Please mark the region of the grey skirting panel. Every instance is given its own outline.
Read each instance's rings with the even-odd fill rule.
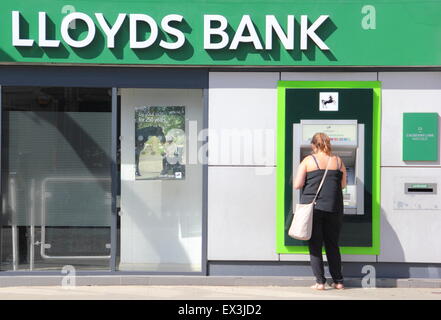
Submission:
[[[288,286],[297,287],[309,286],[316,282],[312,277],[280,277],[272,276],[262,277],[248,276],[244,277],[232,276],[156,276],[128,275],[124,276],[118,275],[108,275],[106,276],[77,276],[75,283],[76,286],[119,286],[123,285],[158,286],[279,286],[284,287]],[[61,286],[63,282],[63,276],[37,276],[14,275],[12,276],[0,276],[0,287],[42,286]],[[401,279],[377,278],[375,287],[380,288],[441,288],[441,279]],[[362,279],[358,278],[346,278],[345,283],[346,287],[362,287]]]
[[[312,273],[309,262],[258,262],[254,261],[250,262],[224,261],[210,261],[208,267],[208,274],[211,276],[274,276],[297,277],[307,277],[312,276]],[[364,266],[369,265],[373,267],[377,278],[399,278],[403,279],[414,278],[441,279],[441,264],[413,263],[388,263],[354,262],[342,262],[343,274],[344,278],[363,278],[368,272],[362,272]],[[325,276],[330,277],[325,263]]]
[[[208,88],[208,69],[200,68],[140,67],[117,67],[95,66],[49,66],[17,65],[13,66],[9,65],[0,66],[0,85],[5,86],[47,86],[100,87],[137,88],[176,88],[189,89]]]

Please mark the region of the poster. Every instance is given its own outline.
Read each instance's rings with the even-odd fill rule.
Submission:
[[[144,106],[135,108],[135,174],[136,180],[185,180],[185,106]]]

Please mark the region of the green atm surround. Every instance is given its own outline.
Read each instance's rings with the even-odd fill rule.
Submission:
[[[371,172],[372,176],[371,185],[371,198],[372,200],[370,217],[371,221],[370,227],[371,236],[369,245],[358,246],[344,245],[340,247],[342,254],[363,255],[380,255],[380,155],[381,135],[380,131],[381,127],[381,82],[377,81],[278,81],[277,144],[277,151],[276,194],[276,252],[281,254],[285,253],[298,254],[310,254],[306,242],[290,239],[297,244],[287,246],[285,237],[289,237],[287,231],[290,221],[284,217],[289,217],[289,209],[286,204],[286,200],[292,193],[287,184],[287,168],[290,164],[286,164],[287,126],[292,126],[287,118],[286,111],[287,98],[286,93],[288,89],[300,89],[323,90],[328,91],[332,90],[353,89],[371,89],[372,93],[372,113],[371,158],[366,154],[365,162],[371,161]]]

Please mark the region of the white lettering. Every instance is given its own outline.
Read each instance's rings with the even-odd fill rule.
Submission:
[[[229,39],[228,35],[225,31],[228,25],[228,21],[224,16],[220,15],[204,15],[204,49],[222,49],[226,47],[229,43]],[[212,35],[219,35],[222,39],[220,42],[216,43],[211,42]],[[211,23],[213,21],[218,21],[220,24],[220,26],[216,28],[212,28]]]
[[[329,16],[327,15],[321,15],[308,29],[308,16],[302,14],[301,19],[301,42],[300,49],[303,50],[307,50],[308,48],[307,44],[308,42],[308,37],[315,42],[316,45],[322,50],[330,50],[328,46],[315,34],[315,32],[318,28]]]
[[[194,307],[186,304],[185,305],[184,307],[179,307],[178,312],[179,315],[203,315],[207,318],[209,318],[212,312],[213,308],[214,307],[197,307],[199,306]]]
[[[76,48],[82,48],[87,46],[91,44],[95,37],[96,32],[96,28],[94,23],[92,19],[86,14],[79,12],[76,12],[69,14],[62,20],[61,29],[61,34],[64,41],[70,46]],[[76,20],[81,20],[85,22],[88,28],[86,37],[82,40],[76,40],[72,39],[69,33],[69,30],[71,23]]]
[[[272,38],[273,34],[272,31],[276,31],[275,32],[286,50],[294,50],[294,15],[288,15],[287,20],[287,33],[285,34],[277,20],[274,15],[266,15],[266,32],[265,49],[270,50],[272,49]]]
[[[130,14],[130,48],[135,49],[149,48],[156,40],[158,36],[158,27],[154,19],[148,15],[142,14]],[[142,41],[138,41],[137,36],[137,30],[138,22],[143,22],[148,24],[150,28],[150,35],[147,39]]]
[[[29,47],[33,47],[34,40],[30,39],[21,39],[20,36],[20,12],[18,11],[12,11],[12,42],[13,46]]]
[[[162,40],[161,40],[159,45],[162,47],[166,49],[175,50],[180,48],[184,45],[185,41],[185,35],[178,29],[174,28],[169,25],[169,23],[173,21],[182,22],[184,16],[180,15],[172,14],[164,17],[161,22],[161,26],[164,31],[176,37],[177,39],[178,40],[174,43],[169,43]]]
[[[247,43],[253,43],[254,48],[258,50],[262,50],[263,48],[258,36],[256,30],[252,21],[249,15],[244,15],[242,18],[237,30],[234,36],[231,44],[229,49],[236,50],[240,42]],[[246,36],[243,33],[247,28],[250,35]]]
[[[46,23],[47,18],[46,16],[46,12],[39,12],[39,46],[42,47],[59,47],[60,45],[60,41],[58,40],[49,40],[45,37],[47,36]]]
[[[114,48],[115,46],[115,37],[117,33],[120,29],[126,17],[126,14],[119,14],[116,20],[116,21],[112,27],[109,27],[102,13],[96,13],[95,15],[97,19],[99,24],[106,35],[107,39],[107,47],[110,48]]]
[[[46,12],[38,12],[38,43],[40,47],[60,47],[61,41],[72,48],[83,48],[92,44],[96,37],[97,28],[105,35],[107,48],[112,49],[116,47],[115,40],[118,33],[127,32],[129,37],[129,45],[131,49],[144,49],[156,45],[167,50],[176,50],[182,48],[186,42],[186,35],[176,26],[184,21],[184,16],[177,14],[170,14],[163,17],[160,26],[151,16],[144,14],[133,14],[119,13],[114,22],[110,24],[103,13],[94,13],[95,19],[87,14],[75,11],[68,14],[62,18],[60,29],[61,39],[48,39],[48,24],[49,18]],[[308,16],[302,14],[300,24],[300,41],[295,38],[295,15],[286,15],[287,21],[283,28],[274,15],[265,15],[265,39],[260,39],[258,31],[250,15],[243,15],[231,40],[227,29],[229,25],[226,17],[221,15],[204,15],[203,32],[204,50],[237,50],[241,43],[250,44],[257,50],[273,50],[275,41],[279,41],[285,50],[292,50],[296,47],[295,40],[300,46],[300,50],[308,50],[309,39],[322,50],[331,50],[316,33],[319,27],[323,25],[329,15],[321,15],[309,26]],[[23,33],[33,33],[28,30],[20,30],[27,27],[26,22],[19,11],[12,11],[12,44],[16,47],[33,47],[35,40],[27,37]],[[85,32],[77,38],[69,33],[78,19],[85,27]],[[375,23],[375,17],[371,15],[371,19],[365,21],[364,26],[372,27]],[[158,40],[160,29],[170,36],[165,39]],[[129,19],[128,28],[123,28],[127,15]],[[366,5],[363,12],[367,12]]]

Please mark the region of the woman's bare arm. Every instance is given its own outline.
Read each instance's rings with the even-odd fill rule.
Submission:
[[[301,163],[298,168],[296,176],[293,185],[294,189],[302,189],[305,183],[306,174],[307,170],[306,165],[306,159],[308,158],[305,158]]]
[[[343,190],[346,187],[347,183],[347,171],[345,166],[343,162],[340,157],[341,165],[341,170],[343,174],[342,177],[341,186]]]

